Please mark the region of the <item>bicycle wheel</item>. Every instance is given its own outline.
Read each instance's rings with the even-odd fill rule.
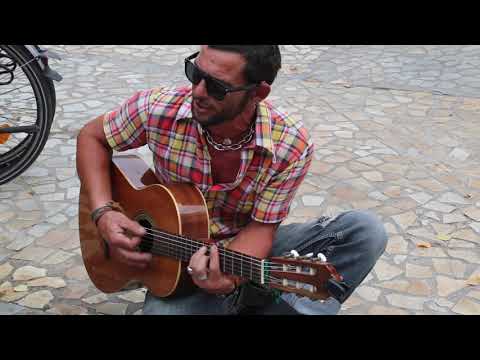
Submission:
[[[53,118],[53,106],[52,93],[53,85],[49,79],[45,78],[36,61],[28,51],[22,45],[0,45],[0,127],[8,129],[15,129],[14,133],[0,133],[0,185],[10,181],[21,174],[34,162],[41,152],[47,140]]]

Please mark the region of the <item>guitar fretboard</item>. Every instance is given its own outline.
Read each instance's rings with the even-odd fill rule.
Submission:
[[[140,245],[140,249],[144,252],[149,252],[155,255],[170,257],[185,262],[189,262],[191,256],[204,246],[210,247],[210,244],[203,243],[180,235],[176,235],[155,229],[147,229],[147,234]],[[234,275],[249,279],[258,283],[265,283],[262,274],[262,260],[258,258],[247,255],[218,246],[219,253],[220,269],[223,273]]]

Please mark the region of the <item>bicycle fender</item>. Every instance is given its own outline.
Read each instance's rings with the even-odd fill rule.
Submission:
[[[60,74],[51,68],[48,63],[48,58],[51,57],[58,60],[62,60],[58,54],[49,51],[45,49],[41,49],[38,45],[24,45],[25,47],[36,60],[42,71],[45,76],[50,79],[59,82],[64,78]]]

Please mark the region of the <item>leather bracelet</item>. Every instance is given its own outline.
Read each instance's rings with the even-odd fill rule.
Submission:
[[[93,222],[97,225],[98,221],[103,214],[109,211],[118,211],[123,213],[124,211],[123,209],[118,202],[112,201],[108,201],[105,205],[98,208],[94,210],[91,214],[91,218]]]

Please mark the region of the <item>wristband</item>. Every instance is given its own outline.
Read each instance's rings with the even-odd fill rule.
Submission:
[[[105,213],[109,211],[118,211],[123,213],[124,212],[122,207],[121,207],[119,203],[112,201],[108,201],[105,205],[98,208],[94,210],[91,214],[91,219],[97,226],[97,223],[100,217]]]

